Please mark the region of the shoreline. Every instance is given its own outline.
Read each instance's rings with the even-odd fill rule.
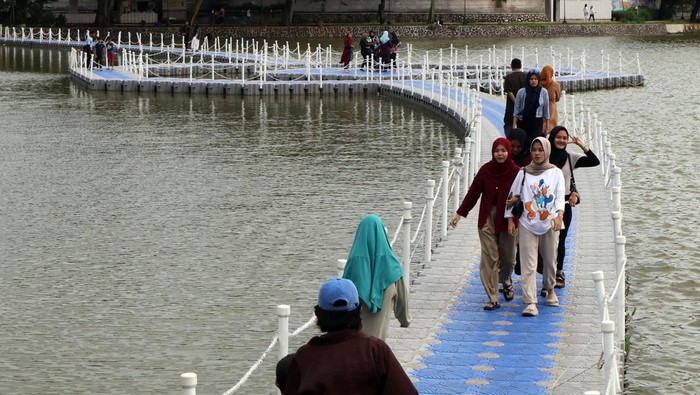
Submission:
[[[199,25],[203,34],[218,37],[267,38],[274,37],[305,38],[335,38],[344,36],[346,31],[351,31],[355,34],[371,30],[377,31],[388,30],[394,31],[401,37],[424,37],[428,38],[475,37],[544,37],[637,35],[646,36],[698,34],[700,30],[700,24],[632,24],[613,22],[605,22],[587,23],[582,20],[568,23],[508,24],[478,24],[433,26],[421,25],[383,25],[377,24],[336,25],[275,26]],[[179,35],[179,26],[127,26],[121,25],[108,27],[82,26],[72,26],[69,30],[82,32],[88,30],[106,31],[114,35],[118,32],[127,33],[148,33],[172,35]]]

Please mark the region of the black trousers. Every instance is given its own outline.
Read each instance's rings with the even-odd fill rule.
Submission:
[[[527,145],[527,149],[529,152],[531,142],[537,137],[543,136],[542,135],[543,118],[525,118],[522,120],[518,119],[518,127],[526,131],[527,137],[528,138]]]
[[[558,246],[557,251],[557,271],[563,271],[563,265],[566,252],[566,239],[568,232],[572,219],[572,209],[568,202],[565,206],[563,217],[564,227],[565,228],[560,230]]]

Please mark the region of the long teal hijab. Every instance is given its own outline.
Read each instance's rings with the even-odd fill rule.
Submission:
[[[393,252],[383,223],[378,216],[371,214],[364,217],[359,224],[356,232],[355,237],[343,274],[343,278],[350,279],[357,287],[359,296],[370,309],[372,313],[376,313],[382,306],[384,290],[390,285],[401,279],[403,275],[400,262]]]

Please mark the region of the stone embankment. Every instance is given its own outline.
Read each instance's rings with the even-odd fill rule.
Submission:
[[[285,37],[299,39],[331,38],[344,36],[346,31],[351,31],[357,35],[362,32],[372,30],[376,31],[389,30],[395,31],[400,37],[448,38],[453,37],[532,37],[573,36],[617,36],[621,35],[638,36],[665,35],[671,32],[666,26],[682,27],[683,32],[700,32],[700,24],[679,24],[675,25],[655,24],[587,23],[552,23],[537,25],[515,24],[486,24],[446,25],[441,27],[416,25],[406,26],[370,24],[362,25],[340,25],[286,26],[239,26],[201,25],[201,34],[218,37],[271,38]],[[113,35],[120,31],[124,33],[132,32],[174,35],[179,35],[179,26],[161,27],[99,27],[79,27],[80,31],[91,30],[110,31]],[[77,26],[70,29],[77,30]]]

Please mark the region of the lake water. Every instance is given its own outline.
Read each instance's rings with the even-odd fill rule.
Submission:
[[[220,393],[234,385],[272,340],[276,327],[275,304],[292,305],[291,329],[310,319],[318,285],[335,273],[335,260],[346,256],[359,218],[370,211],[379,214],[393,233],[405,199],[422,206],[425,178],[440,178],[440,162],[450,156],[458,142],[450,130],[418,109],[375,96],[250,98],[158,95],[87,92],[74,86],[67,75],[67,53],[56,50],[0,47],[0,185],[1,189],[0,266],[0,362],[2,393],[87,393],[120,394],[179,393],[179,373],[197,371],[200,394]],[[698,124],[700,97],[694,75],[700,60],[699,37],[595,37],[583,38],[406,41],[423,50],[450,46],[539,48],[540,53],[554,49],[622,54],[629,58],[639,51],[646,87],[578,94],[599,116],[609,133],[623,173],[624,232],[627,237],[630,285],[627,308],[636,310],[629,327],[632,336],[627,377],[629,393],[697,393],[700,316],[696,307],[700,275],[697,227],[700,217],[693,205],[698,177],[689,165],[700,153],[692,128]],[[273,393],[270,357],[239,393],[256,394]],[[291,343],[293,349],[313,334],[309,330]]]

